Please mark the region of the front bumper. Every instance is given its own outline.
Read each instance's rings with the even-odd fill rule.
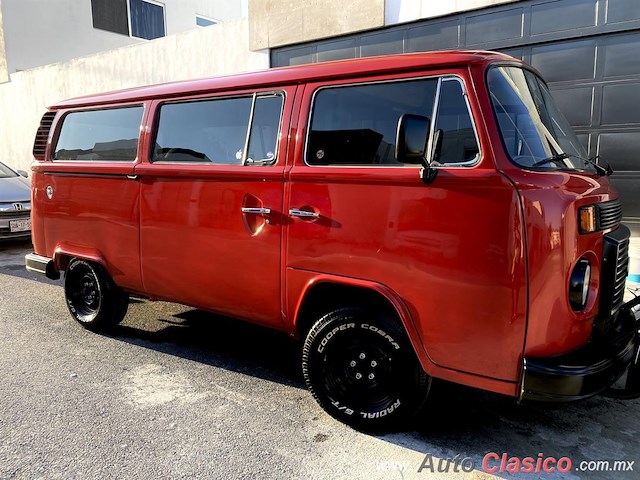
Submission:
[[[524,358],[523,373],[519,401],[551,401],[560,402],[577,400],[595,395],[607,389],[617,381],[627,370],[640,372],[638,361],[640,314],[640,296],[621,306],[615,315],[620,317],[612,321],[620,327],[606,338],[594,337],[587,345],[575,351],[558,356],[541,358],[537,357]],[[627,398],[640,396],[640,382],[628,382],[625,388],[616,390]],[[638,378],[630,373],[629,378]]]

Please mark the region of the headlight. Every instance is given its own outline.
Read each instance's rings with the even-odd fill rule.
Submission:
[[[570,277],[569,292],[569,301],[571,306],[574,311],[582,311],[586,305],[589,289],[591,268],[588,260],[584,258],[578,261]]]

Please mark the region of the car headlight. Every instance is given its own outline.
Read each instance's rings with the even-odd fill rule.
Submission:
[[[589,260],[583,258],[578,261],[571,274],[569,288],[569,300],[571,307],[574,311],[580,311],[585,308],[588,296],[590,280],[591,268]]]

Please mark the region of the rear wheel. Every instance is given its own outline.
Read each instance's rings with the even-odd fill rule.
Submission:
[[[401,428],[417,413],[427,397],[430,386],[430,379],[420,365],[402,327],[391,317],[384,313],[363,308],[343,308],[325,315],[311,329],[304,344],[302,364],[305,381],[319,404],[333,417],[358,429],[368,431],[386,431]]]
[[[79,259],[75,259],[70,262],[65,272],[65,291],[66,303],[73,318],[85,327],[94,330],[104,329],[120,322],[124,317],[127,311],[129,298],[127,293],[117,286],[106,271],[101,265]]]

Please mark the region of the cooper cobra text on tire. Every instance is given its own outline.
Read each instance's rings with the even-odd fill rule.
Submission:
[[[415,415],[426,399],[430,386],[430,379],[420,365],[401,325],[387,314],[363,308],[343,308],[323,316],[309,331],[303,350],[302,364],[305,381],[319,404],[333,417],[358,429],[368,431],[379,431],[392,430],[406,426],[406,422]]]
[[[74,259],[69,264],[65,272],[65,295],[67,306],[73,318],[85,327],[94,330],[99,330],[118,323],[124,318],[128,307],[128,294],[117,286],[106,271],[101,265],[79,259]]]

